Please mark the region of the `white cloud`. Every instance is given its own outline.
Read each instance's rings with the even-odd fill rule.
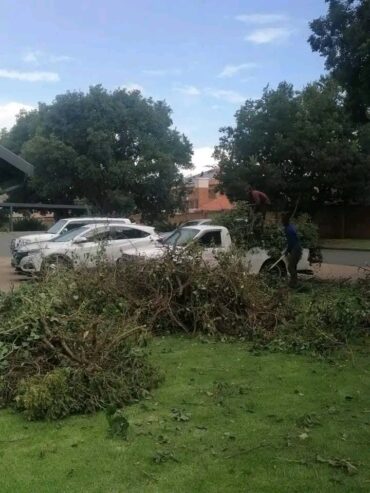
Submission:
[[[288,20],[288,16],[281,14],[250,14],[248,15],[240,15],[236,16],[236,20],[238,20],[248,24],[256,24],[261,25],[277,23],[284,22]]]
[[[33,50],[35,51],[30,51],[26,52],[22,58],[23,61],[29,63],[38,63],[39,59],[42,54],[43,53],[37,50]]]
[[[251,42],[255,44],[265,44],[277,41],[281,41],[286,39],[294,32],[290,29],[285,27],[269,27],[265,28],[257,29],[248,34],[245,38],[245,40]]]
[[[9,102],[4,104],[0,104],[0,129],[5,127],[9,128],[13,126],[16,120],[16,115],[23,109],[29,111],[35,108],[30,105],[18,102]]]
[[[124,87],[127,91],[131,92],[132,91],[140,91],[140,92],[144,93],[144,87],[141,85],[137,83],[132,82],[124,85]]]
[[[240,104],[244,103],[247,98],[238,92],[233,90],[212,89],[208,89],[207,92],[209,95],[217,99],[225,101],[229,103],[236,104]]]
[[[50,63],[69,62],[74,60],[74,58],[66,55],[58,55],[46,53],[39,50],[29,50],[23,55],[22,60],[27,63],[30,63],[35,65],[39,65],[43,63]]]
[[[174,89],[175,91],[188,96],[197,96],[201,94],[201,91],[196,87],[192,85],[184,85],[186,86],[178,87],[177,87]]]
[[[183,72],[179,69],[146,69],[148,70],[143,70],[143,74],[150,76],[156,76],[158,77],[175,75],[179,75]]]
[[[244,64],[234,65],[226,65],[218,76],[220,78],[227,78],[232,77],[243,71],[257,67],[257,63],[242,63]]]
[[[193,158],[192,156],[192,161],[194,168],[190,170],[184,172],[185,175],[192,175],[197,174],[210,168],[215,166],[216,162],[212,156],[214,149],[213,147],[200,147],[194,149]]]
[[[45,81],[46,82],[55,82],[60,80],[58,73],[54,72],[38,71],[26,72],[18,71],[14,70],[0,69],[0,78],[4,78],[17,80],[31,82]]]

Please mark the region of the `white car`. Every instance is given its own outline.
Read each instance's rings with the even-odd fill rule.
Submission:
[[[126,225],[118,223],[113,223],[108,225],[87,225],[71,231],[48,242],[33,244],[18,250],[16,254],[18,269],[22,272],[30,274],[37,274],[45,268],[54,268],[59,265],[70,267],[75,267],[82,265],[89,267],[96,265],[98,259],[102,258],[110,263],[114,263],[119,260],[126,249],[133,250],[146,247],[159,239],[153,227],[138,225]]]
[[[181,229],[185,227],[189,227],[203,225],[211,225],[212,223],[212,219],[197,219],[195,220],[190,220],[178,226],[177,229]],[[160,236],[163,240],[167,238],[173,234],[176,230],[173,230],[169,231],[160,233]]]
[[[124,260],[130,260],[130,258],[141,257],[145,259],[158,258],[164,255],[169,249],[178,248],[183,248],[192,243],[197,243],[203,248],[202,257],[207,264],[213,264],[217,263],[217,255],[222,252],[228,252],[232,247],[232,243],[230,234],[227,228],[220,226],[198,225],[200,226],[187,227],[181,228],[173,232],[171,236],[158,242],[152,243],[136,249],[126,249],[122,256]],[[262,248],[256,247],[246,251],[243,261],[247,271],[252,274],[259,274],[260,272],[267,271],[272,268],[274,273],[280,275],[287,275],[287,259],[283,256],[278,262],[270,257],[268,251]],[[309,260],[309,249],[303,249],[302,257],[298,264],[297,269],[299,273],[312,275],[312,269]]]
[[[22,247],[29,244],[34,243],[49,241],[65,233],[81,227],[85,225],[96,224],[118,223],[123,224],[131,224],[130,219],[124,218],[106,218],[102,217],[98,218],[88,217],[80,217],[78,218],[68,218],[59,220],[52,226],[51,226],[47,232],[40,232],[36,234],[25,235],[12,240],[10,247],[12,254]]]

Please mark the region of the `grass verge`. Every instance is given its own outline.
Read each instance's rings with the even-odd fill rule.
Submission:
[[[163,369],[166,376],[164,384],[153,392],[151,397],[125,410],[130,424],[127,441],[109,438],[107,434],[107,422],[104,413],[87,416],[74,416],[58,422],[27,422],[20,415],[7,410],[0,413],[0,489],[2,493],[61,492],[178,493],[275,492],[368,492],[370,485],[370,420],[368,355],[359,350],[348,358],[342,357],[331,361],[289,354],[264,352],[257,354],[249,353],[245,343],[225,343],[208,340],[166,337],[153,339],[151,360]]]

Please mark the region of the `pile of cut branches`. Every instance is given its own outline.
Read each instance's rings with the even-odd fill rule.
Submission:
[[[15,291],[0,298],[0,405],[10,404],[25,412],[30,419],[57,418],[71,414],[91,412],[109,405],[119,406],[137,399],[159,382],[158,373],[148,362],[143,346],[147,331],[124,311],[110,312],[92,310],[89,300],[80,297],[74,280],[75,274],[66,272],[32,285],[26,285]]]
[[[286,288],[281,288],[280,295],[276,296],[276,290],[261,278],[248,275],[241,259],[230,254],[219,255],[217,264],[212,265],[203,261],[201,253],[196,247],[193,251],[169,251],[163,258],[147,261],[137,260],[125,262],[113,271],[107,270],[103,289],[101,282],[102,271],[98,270],[90,273],[89,284],[84,283],[84,277],[77,278],[76,283],[83,297],[96,306],[103,298],[108,305],[113,300],[119,300],[122,306],[142,324],[156,333],[170,332],[201,333],[235,336],[240,336],[251,339],[259,332],[263,332],[269,340],[283,316],[283,304],[288,294]]]
[[[361,286],[314,285],[304,293],[292,293],[285,285],[271,284],[264,278],[246,274],[242,259],[233,253],[220,255],[216,264],[203,263],[201,251],[171,251],[162,258],[148,261],[138,260],[124,262],[114,268],[101,262],[96,269],[72,271],[58,271],[37,282],[23,285],[12,293],[0,295],[0,404],[16,406],[32,419],[56,418],[75,413],[87,413],[110,406],[118,407],[138,399],[160,381],[160,375],[149,363],[145,349],[147,334],[179,333],[212,335],[243,338],[261,346],[284,350],[326,352],[345,345],[369,332],[370,295],[367,283]]]

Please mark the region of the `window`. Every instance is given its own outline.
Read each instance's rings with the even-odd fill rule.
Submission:
[[[135,239],[142,238],[146,237],[150,235],[150,233],[137,229],[133,228],[117,227],[112,227],[111,230],[111,239],[114,240],[120,240]]]
[[[84,222],[71,222],[67,224],[63,230],[63,233],[72,231],[88,224],[85,220]]]
[[[195,236],[199,233],[199,229],[194,229],[186,228],[184,229],[180,229],[176,230],[167,238],[163,241],[164,246],[165,245],[172,246],[184,246],[191,242]]]
[[[100,228],[98,229],[94,229],[90,231],[85,236],[88,240],[90,242],[100,242],[107,241],[111,239],[111,235],[109,230]]]
[[[51,241],[58,242],[67,242],[73,240],[74,238],[88,229],[86,225],[77,229],[73,229],[72,231],[66,232],[63,229],[63,234]]]
[[[216,185],[211,185],[209,188],[209,199],[211,200],[216,198],[217,196],[216,189]]]
[[[59,234],[67,222],[66,218],[58,221],[52,226],[51,226],[47,232],[53,234]]]
[[[198,239],[198,241],[202,246],[207,247],[217,247],[221,246],[221,231],[210,231],[206,233],[202,236],[202,237]]]

